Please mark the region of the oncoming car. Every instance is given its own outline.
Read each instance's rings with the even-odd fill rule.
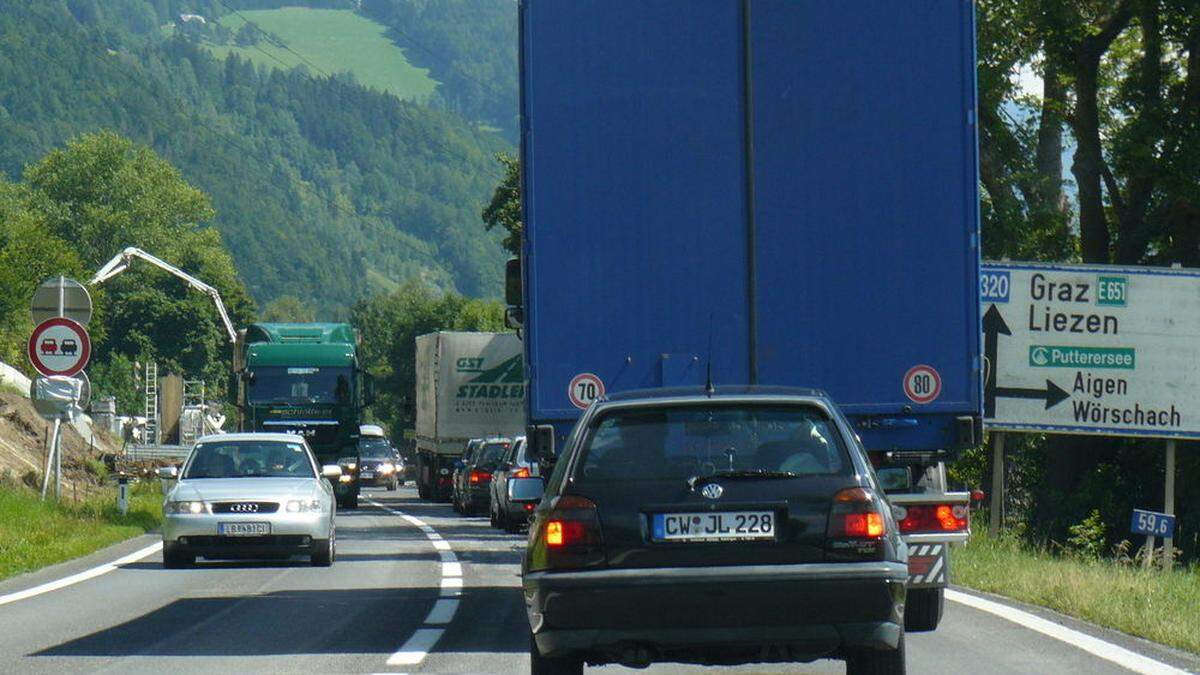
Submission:
[[[708,393],[701,389],[631,392],[596,401],[580,418],[559,456],[531,525],[523,567],[523,586],[531,632],[532,673],[580,673],[584,663],[644,666],[657,661],[715,665],[845,659],[848,673],[903,673],[906,550],[866,455],[844,417],[824,394],[811,390],[748,387]]]
[[[362,436],[358,441],[359,461],[357,466],[360,485],[364,487],[386,487],[389,491],[393,491],[403,484],[405,466],[399,454],[386,438],[373,436]]]
[[[302,437],[288,434],[243,433],[206,436],[198,441],[179,471],[173,466],[158,471],[163,479],[178,479],[165,496],[162,532],[164,567],[177,568],[188,566],[199,556],[207,559],[308,556],[314,566],[330,566],[336,557],[335,500],[331,482],[341,474],[337,465],[320,466]]]

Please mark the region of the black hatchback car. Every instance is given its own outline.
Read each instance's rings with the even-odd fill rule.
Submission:
[[[583,415],[560,453],[531,526],[523,570],[523,586],[530,624],[532,673],[580,673],[584,663],[642,666],[655,662],[729,664],[845,659],[849,673],[903,673],[906,550],[865,453],[844,417],[823,393],[807,389],[743,388],[712,393],[694,389],[627,393],[600,400]]]

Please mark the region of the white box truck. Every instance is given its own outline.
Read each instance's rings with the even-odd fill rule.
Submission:
[[[454,461],[461,456],[466,442],[473,438],[498,436],[512,438],[522,434],[525,427],[525,380],[522,344],[513,333],[438,332],[417,336],[416,341],[416,480],[420,498],[446,501],[450,494]]]

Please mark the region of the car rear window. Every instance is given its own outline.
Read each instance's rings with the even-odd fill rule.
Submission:
[[[611,481],[682,479],[710,474],[717,471],[781,471],[801,475],[848,475],[852,470],[844,443],[833,421],[815,406],[789,406],[754,404],[705,404],[701,405],[615,410],[598,418],[585,441],[575,478],[583,483]]]
[[[474,463],[479,465],[494,464],[498,463],[511,445],[508,443],[489,443],[484,445],[475,459]]]

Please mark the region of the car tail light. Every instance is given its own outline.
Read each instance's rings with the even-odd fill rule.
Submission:
[[[858,540],[877,541],[886,534],[886,523],[879,498],[870,490],[863,488],[851,488],[840,491],[834,496],[827,528],[827,538],[831,540]]]
[[[603,564],[605,560],[601,530],[597,507],[591,500],[583,497],[568,495],[553,500],[551,509],[538,519],[532,528],[530,565],[531,569],[571,569]]]
[[[526,503],[524,506],[525,511],[530,512],[531,512],[536,508],[536,504],[532,503]]]
[[[477,470],[472,470],[469,477],[470,483],[475,484],[490,482],[492,477],[491,473]]]
[[[525,467],[521,467],[514,471],[512,475],[513,478],[527,478],[531,477],[531,473],[529,468]]]
[[[900,532],[905,534],[914,533],[932,533],[961,532],[969,530],[969,507],[965,504],[929,504],[927,505],[904,505],[894,508]]]

